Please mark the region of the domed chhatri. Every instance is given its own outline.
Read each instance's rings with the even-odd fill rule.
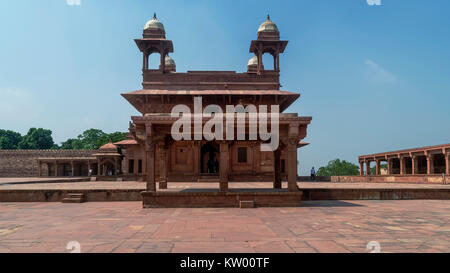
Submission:
[[[252,57],[248,62],[247,68],[247,72],[257,72],[258,66],[258,56],[256,55]]]
[[[144,38],[146,38],[165,39],[165,29],[163,24],[157,19],[156,14],[155,12],[154,15],[152,19],[146,23],[144,29],[143,34]]]
[[[117,146],[112,143],[112,141],[110,141],[110,142],[100,147],[98,150],[100,152],[117,153],[119,151]]]
[[[248,66],[258,65],[258,59],[256,55],[252,57],[248,62]]]
[[[145,24],[144,30],[160,30],[165,31],[164,26],[158,19],[157,20],[156,14],[155,12],[154,15],[152,19]]]
[[[174,60],[168,55],[165,57],[165,62],[166,66],[176,66],[176,64]]]
[[[165,58],[165,68],[164,68],[166,72],[176,72],[176,64],[174,60],[168,55],[166,55]],[[160,64],[160,69],[162,69],[161,65]]]
[[[276,24],[270,20],[270,16],[268,14],[267,17],[266,21],[261,24],[258,30],[258,33],[263,32],[272,32],[279,33],[279,32],[278,28]]]

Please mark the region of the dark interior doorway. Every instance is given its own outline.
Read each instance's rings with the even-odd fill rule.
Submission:
[[[219,172],[219,147],[217,143],[213,142],[208,142],[202,146],[201,149],[201,155],[200,159],[201,169],[201,173],[218,174]]]

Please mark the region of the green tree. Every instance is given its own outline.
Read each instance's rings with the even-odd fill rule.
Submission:
[[[83,132],[83,133],[78,136],[78,143],[77,141],[73,143],[73,148],[76,149],[82,149],[93,150],[97,149],[104,144],[108,142],[104,140],[107,139],[107,134],[102,131],[103,130],[95,129],[90,129]]]
[[[106,133],[101,130],[97,129],[90,129],[85,131],[81,134],[75,139],[69,139],[61,143],[61,149],[81,149],[94,150],[99,148],[110,141],[117,142],[125,139],[127,134],[123,132],[116,132],[109,134]]]
[[[10,130],[4,130],[0,129],[0,149],[17,149],[19,144],[22,139],[22,138],[21,134]]]
[[[380,164],[380,169],[382,169],[387,170],[387,164]],[[371,174],[376,174],[376,166],[375,166],[371,168]]]
[[[113,142],[118,142],[126,139],[126,137],[127,133],[125,132],[115,132],[108,135],[109,138],[108,141],[111,140]]]
[[[359,168],[357,165],[350,162],[345,161],[345,160],[336,159],[331,161],[330,161],[327,166],[323,167],[320,167],[318,171],[317,172],[317,176],[330,176],[351,175],[359,175]]]
[[[54,143],[52,136],[52,131],[50,130],[45,129],[41,128],[30,128],[28,132],[22,139],[19,143],[18,145],[18,149],[49,149],[53,147]]]

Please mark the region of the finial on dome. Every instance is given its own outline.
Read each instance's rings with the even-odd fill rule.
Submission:
[[[268,13],[267,18],[267,20],[270,20],[270,15]]]
[[[154,12],[154,14],[153,19],[157,19],[156,12]]]

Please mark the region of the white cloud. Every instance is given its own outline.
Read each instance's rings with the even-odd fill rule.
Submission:
[[[390,83],[396,80],[396,76],[391,73],[387,71],[379,65],[373,61],[369,59],[365,60],[366,68],[369,80],[375,83]]]
[[[67,5],[72,6],[80,6],[81,4],[81,0],[66,0]]]

